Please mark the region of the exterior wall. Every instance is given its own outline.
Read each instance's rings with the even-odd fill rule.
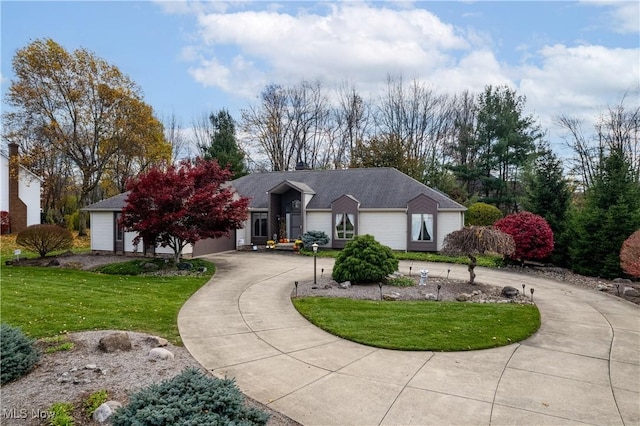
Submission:
[[[311,231],[323,231],[329,236],[330,240],[328,244],[321,247],[331,247],[333,239],[332,232],[332,214],[330,211],[314,212],[315,211],[309,212],[309,210],[306,214],[305,227],[304,232]]]
[[[27,226],[41,223],[41,181],[22,168],[19,172],[19,187],[18,189],[20,198],[27,207]]]
[[[438,251],[442,250],[443,245],[446,235],[454,231],[461,229],[464,225],[464,212],[457,211],[449,212],[442,212],[442,211],[438,213],[437,234],[437,249]]]
[[[8,159],[4,155],[0,155],[0,182],[1,186],[0,195],[0,211],[9,211],[9,168]]]
[[[235,230],[235,240],[236,248],[240,248],[244,245],[248,245],[252,243],[252,230],[251,215],[250,211],[248,219],[244,223],[244,228]],[[243,240],[243,242],[240,241]]]
[[[406,224],[407,216],[405,212],[368,212],[365,210],[360,210],[358,235],[368,234],[373,235],[376,240],[382,244],[388,246],[394,250],[406,250],[407,234]]]
[[[91,229],[91,250],[100,251],[108,251],[112,252],[114,249],[114,212],[110,211],[105,212],[99,211],[90,211]]]

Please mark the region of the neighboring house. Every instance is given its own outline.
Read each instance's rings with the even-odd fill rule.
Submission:
[[[82,210],[90,212],[91,234],[91,251],[96,252],[123,254],[158,255],[172,255],[174,250],[169,247],[162,247],[142,242],[137,246],[132,243],[138,233],[132,232],[125,232],[118,223],[122,209],[126,204],[127,192],[115,196],[91,205]],[[193,245],[188,245],[183,249],[182,254],[196,256],[211,253],[235,249],[235,236],[233,230],[229,238],[208,239],[200,241]]]
[[[1,174],[0,183],[1,187],[0,202],[0,211],[5,211],[9,212],[10,224],[10,233],[17,233],[29,226],[41,223],[41,187],[43,180],[22,166],[18,166],[18,145],[11,143],[9,146],[9,154],[8,158],[5,154],[0,154],[0,164]]]
[[[197,255],[244,248],[244,246],[263,245],[273,237],[295,239],[312,230],[324,232],[331,238],[326,247],[341,248],[356,235],[371,234],[381,243],[395,250],[418,251],[439,251],[447,234],[463,227],[466,208],[439,192],[392,168],[368,168],[370,169],[304,170],[250,174],[230,182],[238,194],[250,198],[249,217],[243,229],[238,229],[228,238],[202,240],[193,247],[187,246],[183,254]],[[132,242],[136,234],[123,231],[118,225],[119,215],[126,202],[127,192],[84,208],[91,213],[91,249],[95,251],[144,254],[171,253],[171,249],[151,246],[135,247]]]
[[[379,242],[395,250],[418,251],[441,251],[446,234],[464,227],[464,207],[443,194],[392,168],[363,168],[357,169],[323,170],[303,170],[249,174],[231,182],[240,195],[250,197],[250,217],[244,229],[237,231],[238,245],[264,244],[275,235],[280,238],[296,239],[308,231],[323,231],[331,238],[326,247],[341,248],[356,235],[371,234]]]

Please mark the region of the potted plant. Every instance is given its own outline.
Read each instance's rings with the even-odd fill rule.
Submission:
[[[294,242],[293,249],[295,252],[299,252],[299,251],[302,247],[303,243],[302,240],[298,239],[297,238]]]
[[[267,249],[274,249],[276,245],[276,244],[275,240],[268,240],[266,244]]]

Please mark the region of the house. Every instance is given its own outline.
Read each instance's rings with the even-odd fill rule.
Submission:
[[[9,156],[0,153],[0,171],[1,175],[0,182],[1,187],[0,194],[0,210],[9,212],[10,230],[3,228],[2,232],[8,231],[12,233],[17,233],[23,230],[28,226],[41,223],[41,187],[43,180],[24,167],[18,165],[18,145],[10,142],[9,147]]]
[[[393,168],[362,168],[358,169],[319,170],[303,170],[249,174],[231,182],[239,194],[250,197],[250,217],[244,228],[237,230],[238,245],[264,244],[272,237],[294,239],[311,230],[324,232],[331,238],[326,247],[341,248],[356,235],[371,234],[381,243],[395,250],[416,251],[438,251],[442,249],[445,236],[451,232],[463,228],[465,207],[452,200],[444,194],[429,187]]]
[[[124,231],[119,222],[122,209],[126,204],[127,192],[90,205],[82,210],[90,212],[91,234],[91,251],[98,253],[137,254],[146,256],[161,255],[173,255],[173,250],[169,247],[164,247],[143,243],[137,246],[132,243],[138,233]],[[214,239],[199,240],[195,245],[186,245],[181,254],[194,256],[235,249],[235,233],[231,232],[231,236]]]
[[[184,254],[198,255],[242,248],[246,246],[261,245],[274,238],[296,239],[311,230],[324,232],[331,238],[326,247],[341,248],[356,235],[371,234],[381,243],[395,250],[418,251],[439,251],[447,234],[463,227],[465,207],[439,192],[392,168],[370,168],[364,169],[320,170],[303,170],[249,174],[230,182],[238,194],[250,198],[249,217],[243,229],[235,230],[229,238],[203,240],[185,248]],[[136,234],[123,231],[118,225],[119,215],[126,202],[127,192],[84,208],[91,213],[91,247],[93,251],[148,254],[171,253],[171,249],[151,246],[135,247],[132,242]]]

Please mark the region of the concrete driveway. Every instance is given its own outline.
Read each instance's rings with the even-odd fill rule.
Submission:
[[[479,351],[444,353],[395,351],[372,348],[340,339],[315,327],[298,314],[289,299],[294,281],[313,277],[313,260],[309,257],[247,252],[229,252],[207,257],[217,265],[216,275],[183,306],[178,318],[179,330],[185,346],[202,365],[219,377],[234,377],[243,393],[306,425],[578,425],[640,425],[640,310],[638,306],[598,292],[574,287],[560,282],[479,267],[477,281],[490,284],[535,287],[534,298],[542,314],[542,327],[531,339],[505,347]],[[446,275],[449,264],[414,263],[413,270],[429,269],[431,276]],[[468,279],[466,267],[453,265],[451,278]],[[331,271],[333,260],[318,258],[318,270]],[[409,263],[401,262],[400,271],[408,273]]]

